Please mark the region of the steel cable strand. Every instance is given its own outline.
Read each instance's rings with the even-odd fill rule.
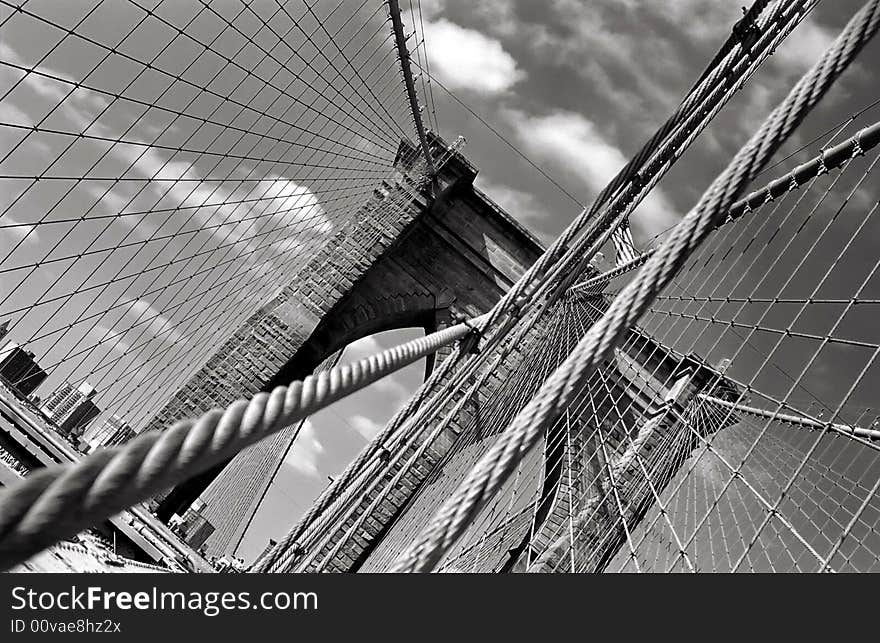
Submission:
[[[74,463],[40,470],[0,493],[0,569],[7,569],[54,543],[66,538],[199,473],[230,457],[266,436],[283,428],[468,334],[471,330],[468,325],[459,324],[345,366],[338,367],[253,397],[250,401],[238,400],[225,410],[213,409],[197,419],[179,422],[167,431],[145,433],[122,447],[100,451]]]
[[[680,222],[657,252],[615,299],[604,316],[591,329],[560,368],[556,370],[536,396],[514,420],[498,441],[476,465],[406,552],[399,557],[391,569],[396,572],[430,572],[449,548],[454,544],[483,505],[505,481],[517,463],[534,445],[547,423],[559,414],[630,326],[637,321],[658,291],[663,288],[724,214],[735,199],[876,32],[880,21],[880,0],[870,0],[852,19],[816,65],[803,77],[710,187],[693,210]]]

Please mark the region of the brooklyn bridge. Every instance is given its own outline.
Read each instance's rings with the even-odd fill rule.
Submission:
[[[706,0],[671,3],[469,3],[365,0],[79,1],[0,0],[0,568],[15,571],[274,572],[880,572],[880,182],[875,171],[880,143],[879,1],[759,0],[742,9]]]

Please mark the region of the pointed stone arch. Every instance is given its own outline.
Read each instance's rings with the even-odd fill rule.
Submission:
[[[416,326],[430,332],[448,324],[457,315],[472,317],[488,310],[544,251],[539,241],[473,185],[477,172],[459,152],[453,152],[430,189],[416,192],[404,177],[402,164],[397,181],[385,181],[353,216],[351,224],[334,235],[276,297],[249,317],[147,424],[147,429],[162,429],[183,418],[191,417],[307,375],[322,361],[354,340],[386,330]],[[225,469],[225,463],[190,480],[154,503],[158,515],[165,520],[186,509]],[[397,160],[415,157],[411,143],[402,142]],[[433,147],[447,146],[441,139],[431,136]]]

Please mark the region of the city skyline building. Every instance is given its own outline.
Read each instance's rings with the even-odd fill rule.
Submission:
[[[85,381],[76,386],[66,380],[64,383],[47,396],[46,400],[41,404],[40,409],[63,433],[68,434],[83,430],[91,420],[99,414],[100,410],[92,400],[97,391],[95,387]]]
[[[24,397],[28,396],[49,376],[37,363],[33,352],[25,350],[19,343],[9,340],[0,351],[0,378],[12,389]],[[8,322],[3,323],[3,336],[8,332]]]
[[[86,453],[90,453],[102,447],[108,447],[117,445],[125,442],[133,436],[134,432],[129,425],[121,418],[115,415],[111,415],[94,428],[87,431],[83,436],[84,448]]]
[[[204,514],[206,503],[199,499],[192,503],[182,516],[178,515],[173,516],[169,523],[178,533],[186,543],[197,549],[203,547],[208,539],[214,532],[216,528]]]
[[[78,437],[84,434],[90,423],[99,415],[101,410],[90,398],[77,405],[64,421],[60,423],[59,428],[63,434]]]

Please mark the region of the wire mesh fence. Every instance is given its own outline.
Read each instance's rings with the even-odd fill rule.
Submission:
[[[441,561],[440,571],[584,572],[589,571],[875,571],[880,553],[880,470],[876,392],[880,383],[880,336],[875,322],[880,284],[875,246],[878,235],[877,151],[863,152],[853,145],[854,153],[837,170],[820,167],[803,187],[795,184],[718,228],[670,284],[559,419],[548,428],[541,443],[519,461],[515,472]],[[503,411],[525,404],[501,395],[472,400],[480,409],[478,422],[465,423],[461,438],[402,511],[365,564],[366,570],[382,570],[399,555],[510,421]],[[513,368],[518,377],[532,376],[529,387],[512,378],[508,388],[527,399],[544,379],[534,363],[553,365],[604,311],[617,289],[630,278],[626,271],[588,292],[575,288],[550,316],[564,332],[545,332],[526,350],[537,354]],[[851,127],[826,142],[825,149],[855,133]]]
[[[7,383],[40,408],[49,394],[68,383],[137,430],[236,327],[289,280],[331,236],[344,229],[382,180],[391,177],[401,141],[413,136],[412,116],[406,101],[386,8],[383,3],[350,1],[198,3],[80,1],[67,3],[3,2],[0,8],[0,233],[1,320],[8,322],[6,339],[36,364]],[[412,13],[406,27],[416,30]]]

